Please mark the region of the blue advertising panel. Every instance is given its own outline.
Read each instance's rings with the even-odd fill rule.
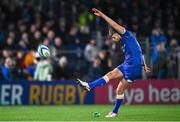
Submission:
[[[79,86],[78,87],[75,81],[58,81],[44,82],[21,80],[23,81],[13,81],[9,82],[5,81],[0,81],[0,105],[53,105],[72,104],[93,104],[94,102],[94,91],[88,92],[87,93],[84,89],[83,91]]]

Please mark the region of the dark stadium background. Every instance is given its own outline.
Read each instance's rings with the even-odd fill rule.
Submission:
[[[127,93],[131,94],[131,90],[135,90],[133,97],[132,104],[180,104],[180,16],[180,0],[116,0],[0,0],[0,97],[0,105],[29,104],[37,105],[42,104],[106,104],[113,103],[113,99],[110,99],[111,93],[109,89],[115,90],[117,82],[110,83],[103,88],[101,87],[87,94],[85,98],[80,100],[80,91],[74,81],[79,78],[90,82],[102,76],[123,62],[123,55],[120,44],[116,44],[111,42],[108,36],[110,27],[104,21],[99,18],[94,16],[91,10],[94,7],[99,9],[132,32],[138,40],[143,50],[147,63],[151,69],[151,73],[147,75],[142,71],[142,79],[134,83]],[[73,98],[71,92],[75,89],[75,95],[74,102],[66,100],[66,96],[60,103],[55,103],[53,95],[50,101],[45,103],[42,99],[44,93],[46,98],[49,90],[54,90],[56,86],[62,86],[64,90],[62,94]],[[49,47],[51,51],[51,57],[45,60],[40,58],[37,54],[37,48],[39,44],[43,44]],[[138,88],[142,89],[144,97],[143,101],[138,102],[135,95]],[[23,94],[21,100],[17,99],[12,100],[14,94],[20,93],[20,90]],[[34,101],[32,95],[37,90],[41,91],[38,100],[34,97]],[[152,92],[152,98],[151,101],[145,96]],[[37,70],[38,65],[47,66],[43,68]],[[3,108],[0,108],[0,112],[2,113]],[[11,107],[6,110],[11,111]],[[152,88],[152,91],[147,90]],[[107,96],[101,94],[108,94]],[[5,118],[1,120],[7,120]]]

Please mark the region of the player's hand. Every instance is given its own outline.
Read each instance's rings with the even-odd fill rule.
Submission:
[[[145,73],[150,73],[151,71],[151,70],[145,63],[144,68]]]
[[[92,9],[92,10],[96,16],[97,16],[101,17],[103,14],[101,11],[95,8]]]

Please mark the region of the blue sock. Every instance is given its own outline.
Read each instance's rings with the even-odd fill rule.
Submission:
[[[93,82],[87,84],[91,87],[89,88],[94,88],[98,86],[103,86],[106,82],[104,78],[102,77],[98,79]]]
[[[113,111],[111,112],[115,113],[118,113],[118,111],[123,100],[124,99],[116,99],[115,105]]]

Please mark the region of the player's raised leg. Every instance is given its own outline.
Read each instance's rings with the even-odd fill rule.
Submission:
[[[117,68],[115,68],[115,69],[111,71],[102,77],[94,81],[89,83],[85,82],[82,81],[78,79],[77,82],[82,88],[88,91],[91,91],[89,90],[98,86],[102,86],[109,82],[109,81],[114,80],[118,80],[123,77],[123,75],[121,71]]]
[[[127,88],[128,88],[129,84],[129,83],[123,78],[118,85],[116,92],[116,99],[114,107],[112,111],[113,112],[111,112],[107,115],[105,116],[108,117],[115,117],[116,116],[121,105],[123,101],[124,97],[124,93]]]

